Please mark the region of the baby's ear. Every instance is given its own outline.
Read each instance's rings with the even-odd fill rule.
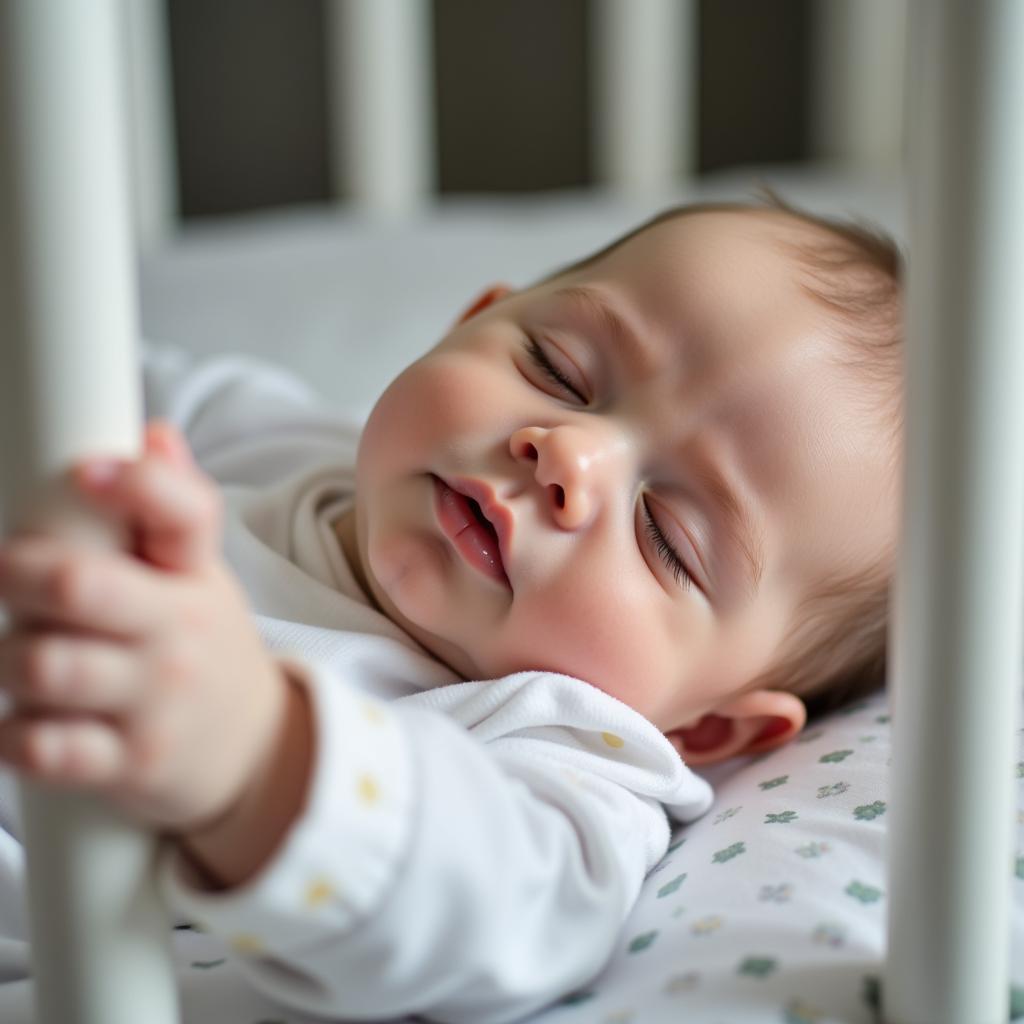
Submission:
[[[732,757],[762,753],[783,745],[798,734],[806,722],[806,707],[798,697],[783,691],[757,690],[742,695],[666,734],[686,763],[693,766],[720,762]]]
[[[457,321],[456,325],[463,323],[505,296],[512,293],[513,289],[509,286],[502,284],[498,284],[490,287],[478,295],[471,305],[463,312]]]

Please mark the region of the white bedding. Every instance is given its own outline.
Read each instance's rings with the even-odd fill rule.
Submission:
[[[707,773],[717,787],[716,805],[704,818],[680,831],[670,852],[650,877],[608,970],[583,992],[538,1017],[547,1024],[676,1024],[680,1021],[713,1024],[858,1024],[873,1021],[871,979],[880,977],[885,947],[886,878],[884,857],[891,749],[886,697],[881,695],[814,724],[798,742],[760,759],[731,762]],[[520,200],[466,200],[441,204],[415,222],[383,225],[349,214],[305,210],[246,217],[189,230],[175,245],[144,260],[141,276],[145,335],[195,351],[243,351],[289,365],[329,399],[363,416],[391,377],[442,334],[477,292],[498,279],[519,286],[597,247],[669,203],[695,198],[744,198],[758,177],[817,212],[862,214],[905,238],[901,187],[893,180],[776,168],[707,178],[699,190],[641,203],[622,203],[589,194],[565,194]],[[216,940],[184,929],[174,935],[186,1024],[312,1024],[313,1018],[276,1007],[245,988]],[[26,1024],[30,1018],[21,924],[11,893],[21,853],[0,830],[0,1022]],[[1013,978],[1024,987],[1024,855],[1014,883]],[[1024,747],[1017,762],[1019,822],[1024,822]]]

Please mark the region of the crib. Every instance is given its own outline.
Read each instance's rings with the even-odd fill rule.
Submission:
[[[1024,757],[1019,735],[1024,497],[1024,380],[1024,295],[1014,277],[1024,260],[1024,11],[1015,0],[911,0],[907,23],[907,198],[882,185],[863,196],[874,213],[909,241],[906,501],[894,605],[889,692],[817,723],[791,748],[712,772],[719,803],[707,817],[681,831],[646,886],[613,960],[596,983],[535,1018],[547,1024],[750,1021],[993,1024],[1024,1014],[1024,952],[1024,864],[1013,818]],[[119,540],[81,517],[51,483],[61,468],[86,451],[136,452],[143,415],[135,370],[140,317],[132,264],[138,248],[147,336],[185,336],[198,322],[180,314],[182,305],[203,294],[213,306],[202,328],[211,336],[234,325],[232,309],[263,290],[291,306],[265,309],[269,336],[297,317],[310,293],[291,299],[271,284],[283,270],[309,281],[386,265],[413,287],[413,262],[402,263],[396,249],[437,252],[443,223],[450,257],[478,252],[498,225],[512,241],[492,260],[496,273],[536,274],[534,245],[543,244],[553,263],[582,254],[672,199],[703,198],[708,186],[685,178],[695,161],[692,80],[695,5],[689,0],[592,0],[597,162],[604,187],[600,200],[432,211],[429,6],[424,0],[335,0],[328,7],[338,87],[332,94],[338,212],[264,221],[178,242],[162,6],[151,0],[0,0],[0,315],[3,319],[4,522],[43,522],[112,545]],[[96,803],[23,785],[34,981],[0,972],[0,1019],[27,1024],[313,1020],[273,1006],[247,990],[211,937],[174,932],[146,881],[152,843]],[[881,161],[902,143],[892,73],[864,84],[856,53],[831,72],[834,122],[864,166]],[[394,352],[355,372],[329,396],[360,419],[383,384],[425,340],[412,324],[389,324]],[[836,16],[832,44],[869,55],[904,30],[900,5],[861,3]],[[426,275],[422,297],[438,331],[465,296]],[[325,320],[294,367],[312,377],[340,323]],[[797,200],[816,195],[806,180],[782,174],[771,181]],[[743,174],[713,185],[735,198]],[[277,355],[271,340],[255,341],[255,355]],[[382,223],[393,246],[377,257]],[[374,330],[357,318],[342,327]]]

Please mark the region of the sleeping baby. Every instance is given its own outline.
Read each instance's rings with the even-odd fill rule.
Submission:
[[[145,352],[146,445],[138,460],[86,459],[72,473],[85,501],[130,529],[131,551],[107,554],[25,531],[0,546],[0,597],[12,620],[0,646],[0,683],[12,704],[0,724],[0,758],[20,774],[102,794],[160,836],[158,878],[163,895],[178,916],[225,940],[250,983],[281,1004],[342,1021],[406,1016],[476,1024],[517,1020],[580,989],[607,963],[645,877],[667,850],[673,825],[704,814],[713,794],[695,767],[772,750],[797,736],[808,717],[882,685],[901,478],[901,259],[881,232],[800,211],[769,192],[765,200],[675,207],[579,262],[520,290],[496,285],[479,296],[447,335],[390,383],[358,434],[284,371],[238,356],[195,361],[171,348]]]

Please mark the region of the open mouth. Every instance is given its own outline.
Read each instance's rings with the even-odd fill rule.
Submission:
[[[479,504],[473,498],[467,498],[470,509],[479,523],[493,535],[495,542],[497,542],[497,531],[484,514]]]
[[[494,526],[486,517],[477,501],[451,488],[442,480],[435,476],[435,504],[438,521],[442,531],[466,562],[486,576],[503,584],[507,589],[510,585],[503,565],[497,531]]]

